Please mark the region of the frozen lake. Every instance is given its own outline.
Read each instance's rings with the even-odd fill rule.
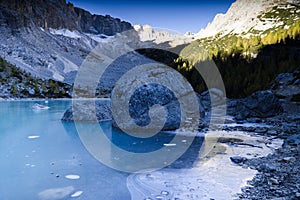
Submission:
[[[71,101],[65,100],[57,100],[46,103],[43,101],[6,101],[0,102],[0,177],[0,200],[21,199],[43,199],[41,200],[68,199],[131,199],[135,194],[131,194],[128,184],[128,178],[130,174],[117,171],[110,168],[102,164],[91,155],[88,152],[82,144],[77,133],[74,123],[62,123],[60,120],[65,110],[71,105]],[[165,133],[161,133],[150,138],[142,139],[138,139],[111,128],[111,122],[103,122],[100,125],[110,139],[118,146],[128,151],[140,153],[157,150],[170,142],[173,136]],[[172,168],[191,167],[197,155],[197,149],[199,150],[202,140],[197,138],[196,143],[189,149],[179,162],[176,162]],[[50,110],[35,110],[31,107],[36,103],[50,106]],[[86,129],[90,131],[95,124],[85,123]],[[175,148],[171,144],[169,148]],[[105,154],[111,152],[102,152]]]

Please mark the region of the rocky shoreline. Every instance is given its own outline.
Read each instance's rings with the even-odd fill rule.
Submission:
[[[243,188],[241,194],[238,194],[238,199],[264,199],[281,200],[300,199],[300,113],[300,102],[296,100],[300,93],[299,72],[297,71],[293,73],[279,74],[271,88],[272,93],[278,98],[283,110],[273,117],[261,118],[250,118],[245,121],[250,122],[263,122],[270,126],[266,128],[257,129],[249,127],[242,131],[253,132],[262,136],[271,136],[275,139],[279,138],[284,140],[282,147],[265,157],[248,159],[243,157],[237,157],[231,158],[231,161],[244,168],[254,169],[258,171],[257,175],[250,181],[248,181],[249,186]]]
[[[237,156],[231,158],[232,162],[244,168],[256,169],[258,172],[254,179],[248,182],[249,186],[243,188],[241,193],[237,199],[272,199],[276,200],[295,199],[299,199],[300,195],[300,142],[300,116],[294,116],[292,121],[288,116],[285,121],[283,115],[280,120],[279,117],[266,119],[266,124],[271,125],[269,129],[265,128],[255,132],[263,136],[272,135],[274,139],[279,138],[285,140],[281,148],[274,150],[274,154],[270,154],[266,157],[249,159]],[[279,124],[275,125],[274,126],[274,121]]]
[[[300,92],[299,72],[280,74],[275,80],[270,90],[263,91],[259,91],[244,99],[228,100],[228,114],[234,116],[231,122],[225,124],[223,130],[230,132],[235,131],[240,131],[254,136],[252,137],[260,136],[265,146],[272,149],[272,142],[279,139],[284,141],[282,147],[278,149],[273,149],[275,151],[265,157],[258,157],[248,158],[238,155],[230,157],[232,163],[245,168],[259,171],[252,181],[247,181],[249,185],[243,188],[237,199],[272,199],[276,200],[293,199],[300,199],[300,110],[300,102],[296,100]],[[96,106],[97,118],[99,121],[112,118],[111,112],[109,106]],[[202,106],[200,110],[200,114],[209,112],[210,103],[207,97],[208,93],[206,92],[198,96]],[[261,146],[257,146],[236,140],[229,140],[220,138],[219,142],[238,146],[244,145],[256,148],[261,148]],[[69,108],[64,117],[63,121],[72,121],[72,110]],[[205,130],[207,126],[205,119],[202,125],[201,123],[199,128]],[[251,126],[251,124],[259,124],[260,122],[267,126]],[[245,126],[245,124],[250,124],[250,126]]]

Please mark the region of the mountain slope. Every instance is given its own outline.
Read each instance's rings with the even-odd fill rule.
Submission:
[[[108,15],[104,16],[98,15],[93,15],[83,9],[75,7],[70,3],[66,3],[65,0],[0,0],[0,19],[1,25],[6,25],[13,29],[17,29],[23,27],[29,27],[34,26],[41,27],[45,29],[51,28],[56,29],[64,29],[81,31],[81,32],[98,34],[113,35],[116,33],[132,29],[132,27],[130,23],[122,21],[117,18],[113,18]]]
[[[111,35],[124,31],[133,29],[130,23],[113,18],[109,16],[93,15],[83,9],[77,8],[63,0],[0,0],[0,30],[1,34],[0,41],[0,56],[10,63],[15,65],[19,68],[28,72],[37,77],[45,79],[52,79],[70,84],[73,83],[78,68],[88,53],[100,43],[109,41]]]
[[[185,44],[189,43],[194,39],[192,35],[191,36],[187,35],[182,35],[173,31],[169,30],[154,28],[148,25],[134,25],[134,29],[136,30],[139,35],[141,41],[145,42],[146,41],[151,41],[158,45],[166,44],[167,46],[176,47],[176,46]]]
[[[219,14],[214,18],[213,22],[209,24],[206,28],[201,30],[196,36],[198,38],[203,38],[215,36],[224,36],[229,34],[246,35],[250,33],[256,34],[260,34],[265,31],[269,30],[273,28],[290,25],[292,22],[298,20],[300,12],[299,9],[300,0],[257,0],[253,1],[243,0],[238,0],[234,2],[226,14]]]
[[[291,72],[300,69],[300,5],[299,1],[286,1],[288,0],[274,1],[259,0],[257,1],[237,0],[225,15],[219,15],[215,19],[206,29],[201,31],[198,35],[199,39],[193,42],[182,50],[179,57],[175,61],[177,70],[181,72],[190,82],[196,91],[201,92],[205,89],[205,84],[196,69],[209,60],[215,61],[223,78],[228,96],[232,98],[238,98],[247,96],[258,90],[266,89],[278,73]],[[258,6],[252,10],[256,3]]]
[[[43,80],[35,77],[30,74],[23,71],[12,65],[8,63],[4,60],[0,58],[0,99],[5,98],[3,99],[16,98],[26,98],[31,97],[38,98],[42,98],[46,97],[51,98],[57,98],[70,97],[72,89],[70,85],[69,85],[52,80]]]

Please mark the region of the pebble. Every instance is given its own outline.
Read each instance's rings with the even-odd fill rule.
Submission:
[[[268,133],[268,135],[277,135],[277,131],[275,130],[270,130],[266,133]]]
[[[261,128],[256,128],[255,131],[257,133],[264,133],[268,132],[268,129],[264,127],[259,127]]]
[[[244,130],[248,132],[254,132],[255,130],[255,128],[253,127],[245,127]]]
[[[274,178],[271,178],[269,179],[272,184],[278,185],[279,183],[279,181],[278,180]]]
[[[230,157],[230,158],[233,163],[239,164],[247,160],[246,158],[239,156],[234,156]]]
[[[294,157],[287,157],[283,158],[283,161],[288,162],[295,162],[296,160],[296,158]]]

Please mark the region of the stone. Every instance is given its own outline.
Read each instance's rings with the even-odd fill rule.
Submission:
[[[255,128],[250,126],[251,127],[246,127],[242,130],[249,132],[254,132],[256,129]]]
[[[231,157],[230,158],[230,159],[233,163],[238,164],[239,164],[244,162],[248,159],[240,156],[233,156]]]
[[[270,130],[266,133],[269,135],[274,135],[272,136],[277,135],[277,131],[275,130]]]
[[[293,146],[299,146],[300,144],[300,134],[295,134],[290,136],[286,139],[285,143]]]
[[[271,91],[258,91],[250,96],[243,99],[239,100],[239,103],[237,103],[235,114],[236,119],[240,120],[254,117],[263,118],[272,117],[281,114],[283,110],[280,102],[279,101]]]
[[[283,158],[283,161],[288,162],[295,162],[296,160],[296,158],[294,157],[287,157]]]
[[[274,178],[271,178],[269,179],[272,184],[278,185],[279,183],[279,181],[278,180]]]
[[[280,74],[276,77],[272,87],[272,92],[273,90],[274,94],[280,98],[294,98],[293,102],[294,101],[295,101],[299,98],[297,98],[300,94],[300,81],[299,72],[295,71],[294,73],[284,73]]]
[[[61,120],[66,122],[70,122],[77,121],[84,122],[101,121],[112,120],[112,114],[110,108],[110,106],[105,104],[95,102],[95,107],[94,107],[92,102],[90,101],[85,101],[81,102],[73,102],[75,106],[75,107],[72,106],[66,110]],[[76,119],[74,119],[74,112],[76,112]]]
[[[127,76],[120,79],[112,92],[111,101],[112,112],[114,113],[113,126],[116,128],[129,131],[147,127],[148,130],[156,128],[162,130],[176,130],[182,125],[192,131],[198,129],[201,107],[197,98],[197,97],[189,83],[177,72],[165,66],[156,66],[149,65],[142,68],[137,68],[133,71],[127,72]],[[161,116],[163,111],[166,116],[165,117]],[[151,83],[154,79],[157,83]],[[171,83],[177,86],[169,85]],[[127,109],[128,113],[123,111]]]
[[[275,167],[273,164],[263,163],[258,166],[258,170],[260,171],[269,172],[267,173],[277,171],[276,165]]]
[[[260,128],[256,128],[255,131],[257,133],[264,133],[268,132],[268,129],[264,127],[258,127]]]

